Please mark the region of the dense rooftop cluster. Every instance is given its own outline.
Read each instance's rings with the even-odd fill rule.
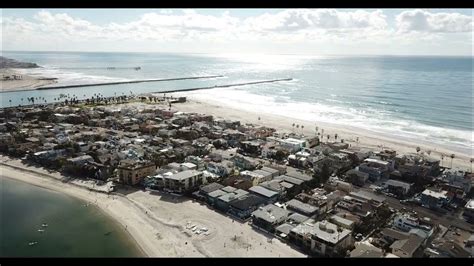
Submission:
[[[97,106],[57,104],[3,109],[0,124],[0,151],[5,154],[80,178],[96,179],[101,182],[112,181],[118,186],[133,186],[191,197],[204,202],[216,210],[240,220],[247,221],[254,227],[269,233],[312,255],[318,256],[383,257],[471,257],[473,239],[471,231],[463,229],[474,216],[474,204],[472,200],[472,174],[440,167],[440,161],[422,153],[401,155],[392,150],[370,150],[346,143],[341,139],[337,142],[324,142],[321,135],[306,136],[292,132],[281,132],[268,127],[215,118],[209,115],[180,112],[163,104],[136,104]],[[448,222],[434,222],[430,216],[452,215]],[[424,210],[425,216],[406,210],[404,205],[410,205],[410,209]]]

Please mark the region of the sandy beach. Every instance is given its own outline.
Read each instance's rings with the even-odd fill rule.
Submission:
[[[22,75],[22,80],[5,80],[1,79],[0,82],[1,92],[9,92],[20,91],[33,90],[38,88],[44,86],[56,83],[56,80],[45,80],[39,79],[42,77],[36,77],[24,75],[13,69],[1,69],[0,71],[2,75],[11,75],[15,74]]]
[[[65,178],[56,172],[50,172],[40,167],[26,166],[20,161],[0,156],[0,175],[52,190],[67,194],[94,204],[121,224],[130,234],[147,256],[152,257],[306,257],[301,253],[275,238],[270,243],[264,234],[256,231],[247,224],[240,223],[190,199],[154,194],[148,191],[136,190],[119,191],[116,195],[110,195],[94,192],[84,188],[60,181]],[[209,235],[197,235],[185,228],[188,221],[199,227],[204,227],[208,228]]]
[[[175,96],[187,96],[187,102],[173,105],[177,110],[185,112],[194,112],[208,114],[218,117],[228,119],[239,120],[244,123],[252,123],[271,127],[288,132],[302,133],[308,136],[316,134],[315,128],[316,124],[319,128],[319,133],[324,128],[324,137],[323,142],[327,141],[326,135],[331,135],[330,141],[334,141],[334,134],[338,133],[338,140],[343,139],[352,146],[377,150],[384,148],[390,148],[395,150],[400,154],[416,154],[416,147],[420,147],[422,152],[431,151],[431,157],[436,158],[441,160],[441,154],[445,154],[445,158],[440,164],[445,167],[451,167],[451,158],[448,157],[454,153],[455,157],[452,163],[453,168],[458,168],[465,171],[470,171],[471,167],[470,158],[472,158],[472,154],[464,154],[441,147],[424,143],[430,140],[421,140],[418,144],[416,140],[410,141],[406,141],[379,134],[363,129],[346,126],[337,125],[319,122],[317,123],[280,116],[263,113],[257,113],[228,107],[220,104],[216,101],[203,101],[185,93],[174,93]],[[292,127],[293,123],[304,125],[304,130],[298,129]]]

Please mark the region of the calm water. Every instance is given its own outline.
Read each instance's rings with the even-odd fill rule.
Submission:
[[[52,191],[27,184],[18,181],[0,177],[0,257],[136,257],[142,254],[119,225],[112,221],[95,207],[84,207],[84,202],[68,196]],[[48,224],[43,233],[37,232],[43,222]],[[37,241],[37,245],[29,246],[28,242]],[[103,235],[108,232],[112,232],[108,235]]]
[[[87,97],[99,92],[107,96],[135,93],[156,92],[161,90],[208,86],[241,82],[292,77],[293,81],[192,92],[197,98],[218,100],[231,106],[259,112],[273,113],[306,120],[316,123],[320,121],[352,126],[401,138],[414,139],[446,146],[465,153],[472,153],[473,105],[473,57],[406,57],[376,56],[354,57],[332,56],[310,57],[284,55],[244,56],[219,56],[200,54],[117,53],[4,52],[4,56],[37,63],[44,68],[26,71],[30,74],[58,77],[61,84],[71,84],[151,78],[165,78],[210,75],[224,75],[224,78],[120,85],[27,92],[4,93],[2,104],[8,107],[10,98],[15,105],[26,101],[26,97],[39,96],[51,101],[61,93],[74,94],[80,98]],[[130,69],[106,70],[105,67],[130,67],[141,66],[143,70],[137,71]]]

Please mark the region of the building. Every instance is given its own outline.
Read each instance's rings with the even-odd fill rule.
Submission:
[[[355,222],[351,220],[347,219],[344,218],[338,215],[334,215],[329,218],[330,223],[336,224],[336,225],[349,230],[353,230],[355,226]]]
[[[262,182],[269,181],[272,179],[271,174],[267,172],[258,170],[250,171],[245,170],[245,171],[240,172],[240,176],[245,180],[247,180],[251,181],[254,186],[255,186],[262,183]]]
[[[319,208],[306,203],[304,203],[296,199],[293,199],[285,203],[288,210],[296,212],[306,216],[311,217],[319,213]]]
[[[200,187],[199,192],[200,195],[207,199],[209,193],[214,192],[214,191],[222,189],[224,186],[218,183],[213,182],[213,183],[208,184]]]
[[[95,160],[89,155],[83,155],[81,156],[76,157],[68,159],[67,160],[67,164],[72,166],[79,167],[89,162],[93,162]]]
[[[408,183],[396,180],[389,179],[381,185],[384,186],[389,192],[394,194],[398,196],[405,196],[410,193],[412,188],[413,184]]]
[[[266,203],[273,203],[277,201],[279,197],[279,193],[275,191],[273,191],[261,186],[254,186],[249,189],[249,192],[262,197],[268,202]]]
[[[325,256],[332,256],[337,255],[344,256],[346,251],[352,247],[354,242],[350,230],[345,229],[338,226],[325,220],[318,222],[312,219],[310,219],[292,229],[289,234],[289,241],[300,247],[309,251],[312,253]]]
[[[290,172],[287,172],[286,175],[287,176],[295,178],[300,180],[304,182],[309,182],[314,179],[312,178],[314,177],[304,174],[294,171]]]
[[[221,162],[209,162],[207,165],[207,171],[208,171],[219,176],[220,177],[224,177],[229,175],[232,171],[233,164],[231,162],[227,161],[223,161]]]
[[[254,160],[248,157],[241,156],[237,155],[236,155],[230,159],[235,165],[237,167],[244,170],[252,170],[256,169],[257,165],[258,165],[257,161]]]
[[[269,204],[263,207],[260,207],[251,214],[252,220],[252,225],[269,232],[274,232],[275,227],[285,222],[288,217],[289,213],[288,211],[282,208],[276,206],[272,204]]]
[[[216,198],[214,202],[214,206],[218,209],[223,212],[228,212],[230,208],[230,204],[234,201],[235,201],[249,194],[250,193],[244,190],[238,189],[237,189],[230,191],[225,191],[226,187],[221,189],[221,190],[226,192],[226,193]]]
[[[393,226],[396,228],[401,230],[405,232],[408,232],[413,229],[423,229],[424,231],[431,232],[432,228],[426,225],[421,224],[419,219],[415,217],[413,217],[407,214],[398,214],[393,220]]]
[[[450,227],[446,232],[432,242],[432,246],[436,252],[429,257],[439,257],[462,258],[469,258],[474,256],[474,252],[473,243],[474,237],[473,233],[456,227]]]
[[[345,173],[346,176],[348,181],[352,183],[353,185],[360,186],[360,187],[364,186],[366,182],[369,178],[369,174],[355,169],[351,169]]]
[[[385,198],[366,191],[359,191],[357,192],[350,192],[349,195],[350,196],[356,199],[367,201],[369,203],[374,207],[377,208],[381,206],[385,201]]]
[[[272,178],[274,178],[280,175],[281,171],[280,170],[265,166],[263,166],[260,170],[270,173]]]
[[[384,257],[384,253],[382,249],[376,247],[369,242],[367,241],[363,241],[365,242],[361,242],[355,243],[355,249],[351,251],[350,256],[352,258],[382,258]]]
[[[196,190],[202,185],[206,185],[206,180],[205,180],[201,171],[191,170],[186,170],[181,172],[180,172],[169,175],[162,175],[158,177],[158,187],[162,188],[164,191],[174,193],[182,194]]]
[[[248,219],[255,210],[259,207],[265,204],[266,201],[263,198],[253,194],[249,194],[241,197],[229,203],[229,206],[228,213],[238,218],[239,219],[244,220]]]
[[[393,243],[390,247],[392,251],[391,253],[401,258],[410,258],[414,257],[415,253],[421,248],[423,240],[422,238],[415,234],[410,234],[409,238],[408,239],[398,240]]]
[[[473,180],[469,174],[459,170],[449,169],[445,171],[444,170],[442,177],[442,181],[454,186],[462,188],[466,194],[470,192],[472,185]]]
[[[275,137],[269,137],[268,136],[267,141],[273,141],[277,143],[282,148],[290,152],[297,152],[304,148],[308,148],[309,146],[307,140],[301,139],[289,138],[283,139]]]
[[[374,182],[379,180],[382,178],[387,177],[391,167],[391,163],[389,162],[376,159],[372,158],[368,158],[364,160],[364,163],[360,164],[357,169],[362,172],[369,174],[369,179]]]
[[[463,215],[466,217],[469,222],[473,222],[474,220],[474,200],[472,199],[471,199],[466,203]]]
[[[429,189],[425,189],[422,193],[420,198],[421,202],[424,207],[436,209],[440,208],[448,202],[447,191],[443,191],[437,192]]]
[[[131,185],[135,185],[141,183],[144,178],[154,174],[156,170],[155,164],[149,161],[132,160],[128,159],[123,159],[125,160],[121,160],[117,168],[120,181],[126,184]]]

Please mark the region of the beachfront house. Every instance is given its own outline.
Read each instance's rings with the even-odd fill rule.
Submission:
[[[163,175],[159,176],[157,184],[158,188],[162,188],[164,191],[174,193],[182,194],[186,193],[191,192],[198,189],[201,185],[205,185],[207,182],[203,175],[203,172],[195,170],[185,170],[180,172],[174,173],[167,175]]]
[[[153,175],[156,170],[155,164],[149,161],[145,160],[124,159],[119,162],[119,164],[117,168],[119,180],[123,183],[129,185],[136,185],[142,182],[143,179],[147,176]]]
[[[228,213],[241,220],[245,220],[249,218],[254,211],[259,207],[265,204],[266,201],[263,198],[253,194],[247,194],[235,200],[230,202],[229,205]]]
[[[254,186],[250,188],[249,187],[249,192],[261,197],[265,199],[267,203],[273,203],[277,201],[279,197],[280,194],[277,192],[258,185],[259,186]]]
[[[314,254],[325,256],[345,256],[345,252],[353,246],[354,242],[352,236],[352,231],[338,226],[326,220],[316,222],[315,220],[310,219],[298,225],[289,232],[289,241],[302,248]]]
[[[274,232],[275,228],[276,227],[286,221],[288,217],[289,213],[288,211],[282,208],[276,206],[272,204],[265,205],[267,206],[260,207],[251,214],[252,220],[252,226],[256,227],[262,230],[269,232]]]

